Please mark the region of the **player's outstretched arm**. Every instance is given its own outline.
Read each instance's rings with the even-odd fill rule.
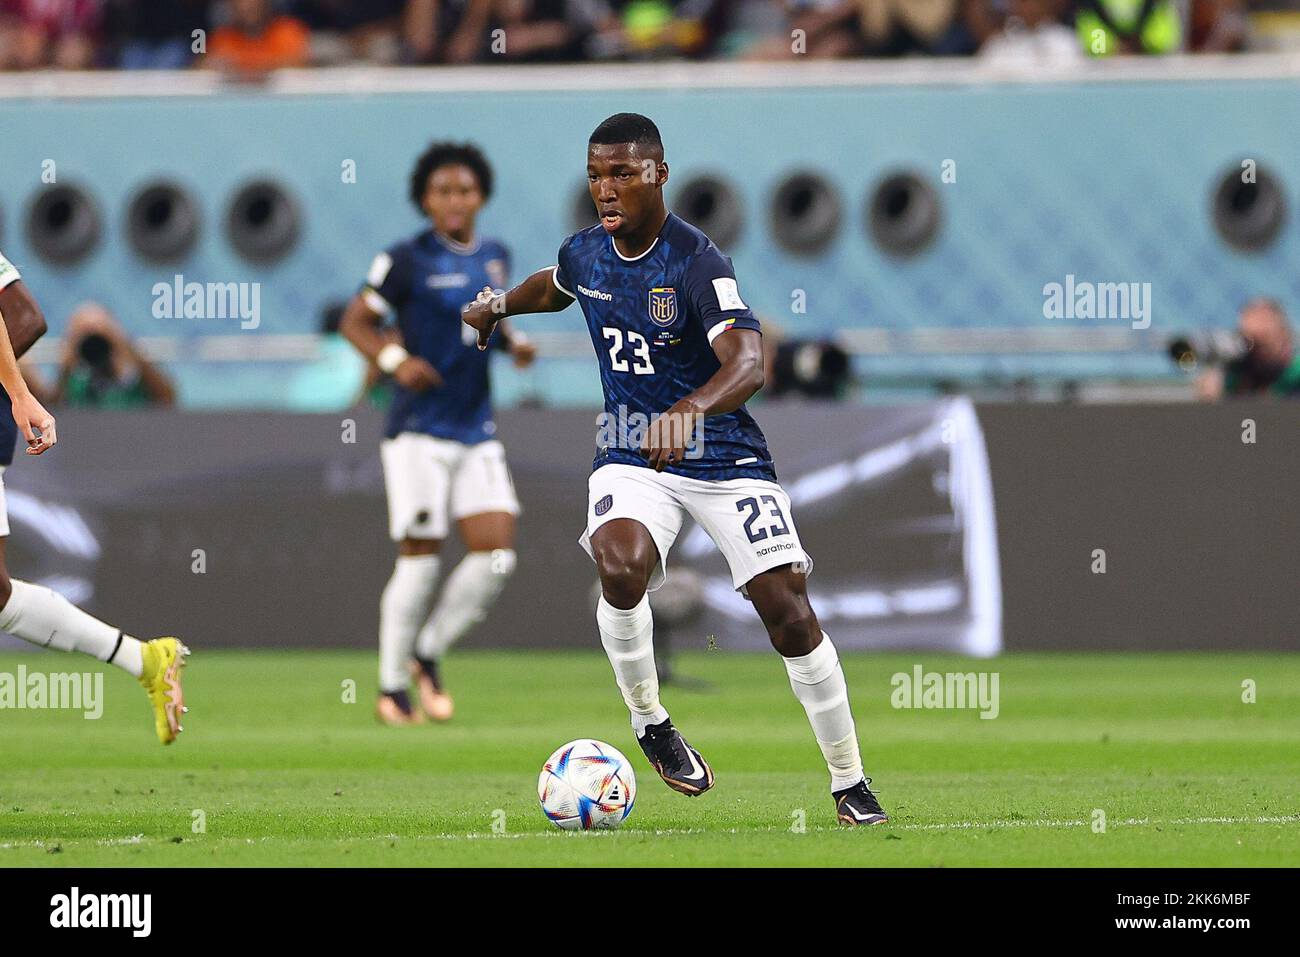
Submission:
[[[55,420],[32,395],[20,371],[3,313],[0,314],[0,383],[11,398],[13,416],[28,445],[27,454],[39,455],[56,444]]]
[[[559,289],[552,279],[554,267],[547,267],[532,274],[516,286],[501,295],[492,295],[485,290],[475,301],[468,304],[462,309],[462,319],[478,333],[478,345],[481,350],[486,348],[494,330],[502,318],[513,315],[560,311],[573,302],[573,298]]]
[[[645,433],[641,449],[650,466],[661,472],[667,465],[683,462],[686,446],[695,434],[698,421],[704,417],[735,411],[764,385],[763,357],[760,332],[750,329],[730,329],[714,338],[713,349],[721,363],[719,370],[702,386],[675,403],[666,413],[655,419]]]

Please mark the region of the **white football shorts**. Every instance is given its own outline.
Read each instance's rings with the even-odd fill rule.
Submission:
[[[719,481],[698,480],[627,464],[609,464],[596,469],[589,478],[589,498],[586,530],[578,541],[594,560],[590,538],[606,522],[621,518],[635,519],[648,529],[658,549],[660,563],[648,587],[655,591],[665,581],[667,557],[688,514],[700,525],[718,547],[728,563],[735,588],[740,591],[757,574],[785,564],[798,563],[810,574],[813,562],[803,548],[793,522],[789,497],[777,483],[759,479],[743,478]]]
[[[383,440],[380,449],[388,501],[390,537],[396,542],[408,537],[419,539],[444,539],[448,533],[451,521],[489,512],[505,512],[518,516],[520,508],[506,461],[504,446],[496,440],[467,444],[416,433],[401,433],[397,437]]]

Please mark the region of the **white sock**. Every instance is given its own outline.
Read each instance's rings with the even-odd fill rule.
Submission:
[[[516,553],[508,548],[489,551],[475,551],[467,553],[448,578],[436,608],[420,632],[416,645],[418,657],[425,660],[439,660],[454,643],[485,617],[488,609],[500,593],[516,564]]]
[[[857,784],[864,777],[854,723],[848,700],[847,687],[836,651],[828,636],[823,631],[821,643],[805,656],[783,659],[795,695],[806,711],[816,739],[830,770],[832,791],[839,791]]]
[[[397,556],[392,575],[381,596],[379,636],[380,650],[379,687],[383,693],[406,689],[410,681],[408,666],[419,630],[428,617],[436,585],[440,562],[438,554]]]
[[[0,629],[39,646],[84,653],[122,668],[138,678],[142,671],[141,643],[136,639],[86,613],[49,588],[14,579],[11,583],[11,596],[0,612]]]
[[[612,665],[617,683],[630,712],[633,729],[638,737],[643,735],[648,725],[661,723],[669,717],[659,700],[659,689],[653,649],[653,624],[648,595],[644,595],[639,603],[631,609],[619,609],[608,603],[602,594],[598,602],[596,617],[603,646]]]

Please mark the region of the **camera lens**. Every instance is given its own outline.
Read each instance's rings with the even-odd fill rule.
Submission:
[[[112,350],[111,344],[107,338],[97,333],[93,333],[86,336],[81,342],[79,348],[79,353],[83,361],[92,366],[98,368],[107,364]]]

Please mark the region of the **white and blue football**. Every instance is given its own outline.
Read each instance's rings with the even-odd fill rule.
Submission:
[[[558,748],[544,764],[538,782],[538,794],[543,812],[550,821],[565,830],[586,830],[617,827],[630,815],[635,799],[636,784],[633,769],[623,754],[609,744],[591,739],[577,739]]]

